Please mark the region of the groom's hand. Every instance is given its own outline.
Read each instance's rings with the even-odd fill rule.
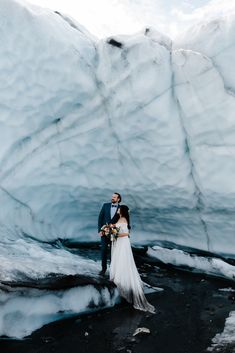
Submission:
[[[103,232],[99,232],[99,235],[102,236],[103,236]]]

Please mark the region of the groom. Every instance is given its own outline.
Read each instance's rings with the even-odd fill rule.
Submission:
[[[102,234],[101,230],[102,226],[106,224],[115,223],[116,214],[119,207],[119,203],[121,202],[121,196],[119,193],[115,192],[112,196],[111,201],[111,203],[104,203],[101,209],[98,219],[98,232],[101,238],[101,253],[102,265],[102,269],[99,274],[104,275],[106,271],[107,267],[107,260],[108,246],[110,243],[110,238]]]

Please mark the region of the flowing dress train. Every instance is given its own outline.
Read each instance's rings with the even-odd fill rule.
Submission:
[[[143,283],[136,267],[131,247],[130,239],[127,235],[123,237],[118,237],[117,240],[113,241],[111,247],[111,255],[110,272],[109,276],[110,280],[114,282],[118,288],[119,294],[123,297],[130,303],[132,303],[134,308],[145,311],[148,311],[152,313],[156,313],[154,306],[149,303],[146,298],[144,294],[144,288]],[[129,231],[126,223],[119,223],[115,224],[120,228],[120,233],[129,233]]]

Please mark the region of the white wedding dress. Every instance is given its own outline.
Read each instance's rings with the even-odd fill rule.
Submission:
[[[156,313],[154,306],[149,303],[144,295],[143,284],[137,269],[135,263],[131,247],[130,239],[127,235],[122,237],[118,237],[117,240],[113,241],[111,247],[111,257],[109,277],[111,281],[115,283],[119,291],[120,295],[126,299],[129,303],[133,303],[134,308],[145,311],[148,311],[152,313]],[[119,223],[115,224],[120,228],[120,233],[129,233],[129,231],[126,223]]]

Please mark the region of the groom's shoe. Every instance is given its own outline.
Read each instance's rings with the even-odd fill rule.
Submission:
[[[99,276],[100,275],[104,276],[106,271],[107,270],[102,270],[99,272]]]

